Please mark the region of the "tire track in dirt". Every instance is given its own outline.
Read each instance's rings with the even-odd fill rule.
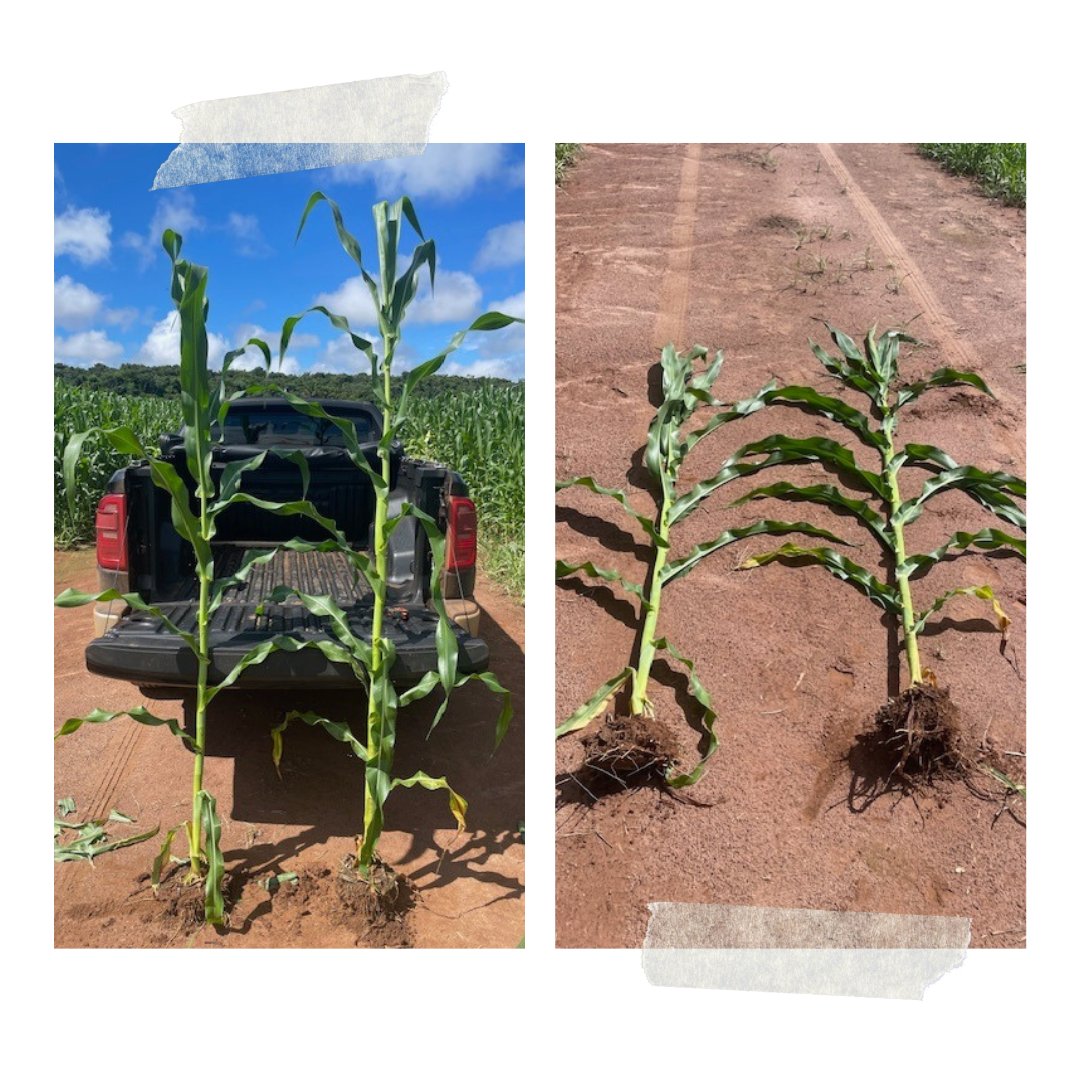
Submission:
[[[115,806],[116,798],[121,785],[132,771],[136,750],[145,731],[144,726],[130,721],[129,726],[107,744],[107,754],[102,756],[108,763],[89,802],[86,817],[80,816],[80,820],[104,819]],[[58,879],[57,891],[63,895],[69,894],[76,884],[76,875],[61,873]]]
[[[829,144],[818,144],[819,152],[863,219],[882,252],[894,263],[904,283],[922,306],[924,318],[933,329],[937,344],[945,355],[956,357],[946,365],[978,371],[983,367],[974,349],[955,334],[952,321],[932,288],[901,242]]]
[[[689,302],[694,225],[697,214],[702,144],[689,144],[683,159],[676,205],[676,211],[671,233],[671,246],[668,264],[661,285],[659,307],[655,325],[655,343],[659,348],[673,341],[678,349],[683,339]]]

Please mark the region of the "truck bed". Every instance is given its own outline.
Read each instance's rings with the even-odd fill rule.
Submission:
[[[300,640],[330,637],[326,618],[314,616],[294,597],[281,604],[266,605],[262,615],[256,613],[261,600],[277,586],[286,585],[313,595],[330,596],[348,613],[350,628],[357,637],[370,640],[373,595],[365,579],[357,574],[341,552],[292,552],[280,550],[271,561],[253,568],[247,582],[227,591],[225,601],[213,615],[210,623],[211,685],[221,681],[239,659],[262,640],[282,633]],[[150,686],[192,686],[197,667],[195,656],[182,640],[166,630],[160,619],[143,612],[132,612],[87,648],[87,666],[93,672]],[[311,688],[347,688],[355,685],[355,678],[348,666],[329,662],[316,648],[296,653],[274,652],[261,664],[249,667],[235,684],[240,689]],[[435,639],[438,617],[420,604],[387,607],[383,633],[398,649],[392,679],[403,686],[413,683],[438,666]],[[151,601],[184,632],[197,633],[197,579],[176,583],[169,592]],[[459,667],[462,673],[485,670],[489,650],[483,641],[455,628],[459,639]],[[214,545],[216,578],[224,578],[237,571],[247,546],[239,544]]]

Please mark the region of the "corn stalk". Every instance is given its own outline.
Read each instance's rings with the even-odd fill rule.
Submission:
[[[768,384],[750,398],[728,406],[713,397],[712,388],[721,370],[724,355],[718,349],[709,363],[707,350],[699,345],[681,354],[670,343],[661,352],[663,399],[649,427],[644,460],[657,488],[657,513],[638,513],[623,490],[603,487],[592,476],[579,476],[556,483],[556,492],[576,485],[617,502],[649,538],[652,547],[650,571],[644,587],[590,561],[572,564],[557,559],[556,578],[579,574],[619,586],[638,600],[641,623],[636,662],[608,680],[555,731],[558,737],[585,727],[606,708],[613,696],[630,683],[630,710],[633,716],[652,715],[654,709],[647,692],[652,668],[658,651],[665,651],[687,669],[690,691],[702,707],[707,743],[701,762],[686,774],[669,769],[667,784],[678,788],[696,782],[718,745],[711,697],[696,675],[695,664],[658,633],[662,590],[708,556],[740,540],[759,534],[782,535],[800,533],[845,543],[831,533],[805,522],[762,520],[748,526],[726,530],[707,543],[697,545],[688,556],[671,560],[671,530],[696,508],[675,493],[681,466],[697,443],[726,424],[761,410],[776,390],[775,383]],[[682,429],[702,406],[721,409],[696,429],[685,433]],[[699,359],[708,361],[701,371],[695,369]]]
[[[869,399],[872,408],[867,415],[838,399],[801,386],[785,387],[765,395],[765,404],[788,404],[839,423],[879,455],[881,466],[878,473],[858,467],[851,450],[828,438],[794,439],[779,434],[741,447],[714,477],[699,484],[676,508],[686,514],[714,491],[732,480],[777,465],[817,462],[827,465],[850,487],[875,497],[885,513],[829,484],[798,486],[786,482],[755,488],[733,505],[767,497],[817,503],[855,519],[879,544],[890,580],[882,582],[867,569],[828,548],[805,548],[791,543],[745,560],[740,569],[750,569],[775,561],[815,563],[857,588],[899,623],[911,686],[925,681],[917,640],[931,617],[956,596],[972,596],[989,602],[1003,636],[1010,622],[989,585],[954,588],[936,597],[925,611],[915,609],[910,582],[955,551],[1005,549],[1026,558],[1026,538],[994,528],[954,533],[940,546],[926,554],[909,554],[904,529],[919,518],[929,501],[947,491],[961,491],[1000,519],[1022,531],[1026,529],[1026,517],[1013,499],[1026,497],[1026,482],[1010,474],[961,466],[937,446],[898,442],[900,410],[933,388],[964,386],[993,397],[981,376],[944,367],[915,383],[902,383],[898,364],[900,343],[916,343],[911,336],[891,330],[878,339],[874,328],[867,333],[861,350],[843,331],[827,326],[840,355],[835,357],[811,340],[812,351],[830,376]],[[904,499],[899,478],[906,465],[929,471],[918,495]]]
[[[273,733],[274,760],[281,761],[283,733],[291,721],[299,718],[349,744],[365,766],[364,823],[357,850],[357,874],[375,887],[372,872],[384,823],[384,805],[392,789],[417,785],[449,792],[451,811],[462,829],[466,803],[444,780],[418,772],[407,778],[392,777],[397,709],[425,697],[440,685],[444,694],[431,726],[433,730],[445,713],[452,691],[475,679],[503,699],[496,727],[496,746],[501,742],[511,719],[510,694],[491,673],[458,674],[458,638],[445,607],[440,585],[445,556],[444,537],[435,520],[418,508],[405,503],[397,514],[390,516],[391,447],[406,432],[412,395],[418,385],[436,372],[470,332],[491,331],[522,321],[497,312],[487,312],[454,336],[439,354],[407,371],[396,400],[390,388],[393,363],[408,308],[417,294],[420,276],[426,270],[433,290],[436,266],[435,241],[425,238],[410,199],[404,196],[392,204],[382,200],[373,207],[378,259],[377,279],[366,267],[359,242],[348,230],[336,201],[316,191],[304,207],[297,234],[298,240],[313,209],[322,202],[330,209],[340,244],[355,264],[373,300],[381,342],[381,356],[372,342],[355,333],[344,318],[319,305],[285,320],[279,353],[282,360],[297,322],[313,312],[323,315],[369,359],[375,400],[382,414],[382,434],[377,447],[378,466],[374,468],[358,445],[352,425],[334,418],[321,407],[288,393],[282,394],[302,413],[332,422],[341,430],[351,461],[371,480],[376,497],[372,553],[355,550],[335,527],[320,549],[342,551],[370,586],[374,597],[369,640],[353,632],[348,614],[327,597],[315,597],[293,590],[277,590],[271,601],[292,592],[311,612],[327,616],[335,641],[309,642],[330,658],[350,665],[367,696],[367,739],[362,746],[343,727],[313,713],[290,713]],[[396,648],[384,632],[387,589],[387,555],[391,533],[407,518],[413,518],[425,532],[432,557],[432,605],[439,617],[436,633],[438,668],[399,697],[392,680]],[[404,219],[420,239],[404,272],[398,275],[398,246]]]
[[[277,551],[248,551],[235,575],[215,580],[212,543],[218,516],[231,505],[245,501],[277,514],[303,514],[322,521],[313,505],[305,501],[274,503],[249,497],[239,490],[244,473],[261,466],[266,452],[225,465],[216,484],[212,477],[213,424],[221,431],[231,402],[242,394],[226,394],[225,377],[232,362],[250,346],[258,349],[268,367],[272,359],[268,345],[255,338],[224,356],[221,376],[212,386],[207,360],[208,269],[180,258],[182,237],[171,229],[164,232],[162,242],[172,264],[171,291],[180,322],[180,371],[185,463],[189,477],[194,483],[194,499],[183,477],[170,462],[150,454],[128,424],[91,427],[72,436],[63,454],[64,482],[68,500],[74,505],[76,467],[87,439],[101,438],[129,458],[146,460],[153,483],[169,495],[173,528],[194,550],[198,588],[196,633],[183,632],[158,608],[137,594],[110,589],[93,595],[69,588],[55,599],[59,607],[75,607],[100,601],[117,601],[157,618],[167,631],[183,639],[197,659],[195,737],[185,734],[175,720],[158,718],[143,708],[114,712],[97,711],[67,720],[56,737],[72,733],[85,723],[104,723],[124,715],[147,726],[164,727],[186,742],[193,752],[191,819],[183,825],[189,844],[189,883],[205,881],[205,921],[220,925],[224,920],[224,903],[221,889],[224,867],[220,847],[221,827],[214,798],[205,790],[203,781],[207,708],[219,691],[233,684],[247,666],[263,661],[276,647],[289,647],[289,639],[273,639],[243,657],[216,687],[208,684],[211,657],[209,625],[229,589],[244,583],[256,565],[269,561]]]

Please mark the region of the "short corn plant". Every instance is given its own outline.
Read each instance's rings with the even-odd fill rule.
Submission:
[[[799,486],[786,482],[755,488],[735,504],[766,498],[818,503],[856,520],[873,538],[881,550],[887,581],[829,547],[807,548],[790,543],[743,561],[740,569],[752,569],[776,560],[817,564],[859,590],[880,606],[899,628],[906,654],[909,687],[894,705],[892,725],[901,745],[898,768],[927,769],[936,758],[956,754],[940,742],[954,720],[945,715],[953,712],[922,663],[918,642],[930,619],[955,597],[970,596],[989,602],[1002,635],[1010,622],[989,585],[953,588],[935,597],[923,611],[915,607],[910,583],[954,552],[1004,550],[1026,558],[1025,537],[993,527],[973,532],[958,531],[929,553],[908,553],[904,529],[919,518],[930,501],[948,491],[962,491],[984,509],[1023,533],[1027,518],[1014,500],[1026,496],[1026,482],[1012,475],[960,465],[938,446],[900,443],[898,433],[901,410],[934,388],[963,386],[993,396],[983,379],[975,374],[944,367],[913,383],[902,382],[899,369],[900,344],[917,344],[911,336],[892,330],[877,338],[875,328],[866,333],[862,349],[844,333],[828,325],[838,357],[811,341],[812,351],[831,377],[870,400],[869,414],[807,387],[786,387],[784,400],[838,423],[879,454],[880,470],[861,469],[849,448],[826,438],[795,439],[779,434],[740,448],[714,477],[701,483],[678,505],[682,510],[694,506],[724,484],[768,467],[820,461],[854,490],[870,494],[885,512],[829,483]],[[929,471],[918,493],[904,497],[899,479],[906,465]]]
[[[184,732],[176,720],[158,718],[142,706],[114,713],[98,709],[66,721],[56,736],[68,735],[87,723],[97,724],[125,716],[148,726],[165,727],[194,750],[191,819],[183,825],[188,840],[189,884],[205,881],[205,919],[211,925],[224,922],[222,885],[224,866],[220,845],[221,827],[214,798],[203,786],[207,707],[218,693],[235,682],[245,668],[264,659],[272,650],[266,645],[244,656],[217,686],[208,685],[210,662],[209,624],[229,589],[244,582],[255,565],[271,559],[276,551],[248,551],[235,575],[215,580],[212,544],[218,516],[233,504],[246,501],[278,514],[303,513],[317,517],[315,508],[306,502],[272,503],[250,497],[239,490],[244,472],[261,466],[265,453],[226,465],[216,485],[211,475],[214,424],[220,431],[232,399],[225,391],[225,376],[231,364],[248,346],[226,354],[221,376],[212,386],[207,360],[208,269],[180,258],[182,238],[172,230],[165,230],[162,243],[172,263],[172,293],[180,322],[180,370],[185,462],[194,487],[194,505],[185,480],[171,463],[148,453],[129,425],[115,425],[89,429],[73,435],[65,450],[63,464],[67,497],[75,499],[75,469],[86,440],[100,436],[121,453],[147,461],[154,484],[169,495],[173,528],[193,549],[199,588],[196,633],[183,632],[159,608],[144,601],[138,594],[109,589],[94,595],[68,588],[55,601],[59,607],[75,607],[99,601],[117,601],[158,618],[166,630],[182,638],[197,658],[197,672],[194,737]],[[171,830],[154,868],[155,887],[176,829]],[[258,348],[268,366],[272,358],[267,344],[252,338],[247,344]]]
[[[309,313],[318,312],[350,336],[352,343],[370,362],[375,400],[382,414],[383,432],[377,448],[379,467],[374,469],[358,444],[352,425],[331,416],[319,406],[287,393],[283,395],[302,413],[332,422],[341,430],[351,461],[371,480],[376,496],[373,552],[355,550],[335,527],[330,538],[313,548],[342,551],[373,592],[370,641],[354,633],[347,614],[330,599],[287,589],[274,592],[272,602],[294,594],[311,612],[329,617],[329,629],[337,640],[305,643],[320,650],[331,660],[349,665],[367,696],[367,738],[363,744],[344,727],[314,713],[291,712],[273,732],[274,763],[281,762],[283,731],[296,719],[321,728],[351,747],[365,765],[363,832],[357,844],[356,875],[377,892],[392,880],[392,875],[377,874],[377,845],[384,826],[384,804],[394,788],[415,786],[446,791],[459,828],[464,827],[465,801],[445,781],[419,771],[407,778],[393,778],[397,709],[425,697],[440,685],[444,694],[431,726],[443,717],[452,691],[475,679],[503,699],[496,727],[496,746],[501,742],[511,719],[510,694],[491,673],[463,675],[458,672],[458,640],[445,608],[440,578],[445,556],[444,538],[435,521],[420,509],[405,503],[397,513],[390,514],[391,445],[406,430],[412,393],[421,382],[436,372],[469,332],[497,330],[519,320],[490,311],[453,336],[443,352],[406,372],[398,398],[391,393],[392,368],[407,311],[417,293],[420,277],[426,268],[433,289],[435,280],[435,243],[424,237],[411,201],[405,196],[394,203],[380,202],[373,207],[378,258],[378,280],[368,271],[357,239],[348,231],[337,203],[316,191],[305,206],[297,234],[298,240],[312,210],[322,201],[328,205],[342,246],[356,265],[372,297],[381,338],[381,356],[373,343],[353,332],[345,318],[318,306],[286,320],[281,335],[282,359],[296,324]],[[396,649],[384,632],[387,589],[387,554],[390,535],[408,517],[415,519],[427,534],[433,562],[431,602],[439,617],[436,638],[439,670],[426,673],[419,683],[399,696],[391,679]],[[404,218],[420,239],[404,272],[397,276],[398,244]]]
[[[656,516],[637,512],[623,490],[603,487],[591,476],[579,476],[556,483],[556,492],[576,485],[617,502],[651,540],[651,569],[644,587],[592,562],[556,562],[556,578],[579,574],[617,585],[638,600],[641,619],[636,661],[609,679],[555,731],[558,737],[583,728],[607,709],[608,703],[629,684],[629,725],[615,722],[629,737],[608,738],[586,762],[592,771],[613,775],[620,781],[649,779],[659,768],[669,786],[681,787],[696,783],[718,744],[712,699],[697,675],[694,662],[679,651],[666,636],[657,636],[663,588],[689,573],[702,560],[736,542],[755,535],[800,533],[844,543],[831,533],[806,522],[762,520],[748,526],[726,530],[707,543],[698,544],[685,556],[671,559],[672,530],[695,510],[701,501],[675,492],[681,466],[699,441],[722,426],[761,409],[780,392],[772,382],[751,397],[734,405],[723,405],[711,393],[724,361],[719,349],[710,362],[701,345],[679,354],[671,343],[661,353],[663,399],[649,427],[644,460],[657,489],[658,509]],[[652,669],[658,651],[664,651],[687,669],[690,691],[701,706],[707,742],[703,758],[693,770],[678,772],[661,736],[654,732],[646,737],[656,745],[641,747],[641,720],[651,721],[655,711],[647,693]],[[693,431],[682,430],[702,406],[721,409]],[[706,359],[704,369],[696,370],[697,360]],[[637,748],[626,744],[638,740]]]

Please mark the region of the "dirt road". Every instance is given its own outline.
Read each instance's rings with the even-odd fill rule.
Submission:
[[[557,476],[591,474],[604,486],[625,487],[639,512],[656,510],[639,452],[657,403],[659,349],[667,342],[723,347],[727,360],[715,391],[730,402],[747,396],[771,378],[838,393],[808,349],[807,337],[828,340],[821,318],[860,338],[869,327],[908,326],[928,347],[905,353],[909,380],[946,365],[980,372],[997,399],[953,389],[927,394],[904,416],[903,441],[936,444],[966,464],[1025,475],[1025,219],[1022,211],[999,208],[902,145],[605,145],[588,147],[557,198]],[[746,574],[733,571],[739,560],[776,544],[749,541],[719,553],[665,591],[660,630],[694,660],[719,712],[720,749],[689,803],[647,788],[593,802],[564,777],[581,763],[579,735],[560,740],[557,827],[557,914],[559,946],[641,946],[650,900],[689,901],[971,916],[975,946],[1018,947],[1025,943],[1025,827],[957,782],[917,798],[863,798],[865,781],[845,760],[858,732],[898,684],[900,665],[880,619],[866,598],[820,569],[771,565]],[[914,587],[917,606],[953,586],[991,584],[1013,621],[1005,647],[979,601],[960,600],[923,637],[924,657],[979,734],[1014,756],[1025,751],[1025,581],[1022,561],[975,556],[945,561]],[[556,589],[558,719],[562,719],[626,664],[633,644],[635,610],[621,595],[571,579]],[[578,489],[558,496],[556,551],[567,561],[595,560],[634,581],[644,581],[649,550],[588,493]],[[736,447],[777,431],[840,438],[834,425],[790,409],[767,409],[702,441],[682,471],[680,489],[711,475]],[[727,509],[752,483],[745,479],[713,497],[676,538],[676,555],[730,527],[765,516],[792,517],[790,503]],[[929,551],[954,532],[999,524],[966,497],[950,494],[937,500],[909,532],[909,550]],[[690,764],[702,744],[686,719],[693,706],[682,678],[660,666],[653,698]],[[800,503],[797,517],[862,538],[822,508]],[[770,471],[768,481],[822,482],[826,473],[804,467]]]
[[[340,744],[303,725],[287,732],[282,779],[276,776],[270,757],[269,727],[289,708],[313,708],[311,697],[227,692],[210,712],[205,780],[221,811],[226,865],[241,885],[228,933],[204,927],[192,935],[162,921],[147,886],[136,879],[147,872],[160,841],[150,841],[100,857],[93,868],[83,863],[63,863],[56,870],[55,945],[64,947],[99,946],[349,947],[361,943],[355,930],[336,922],[324,888],[315,887],[353,848],[352,838],[361,829],[362,769]],[[389,800],[381,854],[418,886],[418,903],[410,917],[411,944],[418,947],[515,947],[524,933],[524,846],[517,832],[524,815],[524,611],[481,579],[476,592],[484,612],[481,632],[491,648],[491,668],[514,695],[515,719],[502,746],[492,758],[496,701],[479,686],[463,689],[430,739],[425,738],[435,707],[434,698],[404,710],[399,718],[397,773],[405,776],[418,769],[446,777],[469,801],[468,830],[458,836],[443,796],[418,790],[397,790]],[[96,728],[86,727],[56,744],[55,797],[75,797],[79,816],[105,816],[114,808],[138,819],[138,827],[117,826],[115,834],[180,823],[190,814],[190,754],[170,735],[122,719]],[[118,709],[144,703],[133,686],[87,674],[82,652],[92,632],[91,610],[56,610],[55,723],[95,707]],[[95,586],[93,551],[56,554],[56,589]],[[272,899],[258,881],[287,870],[310,876],[315,885],[294,896],[287,885]],[[323,694],[317,703],[334,719],[356,716],[361,703],[351,694]],[[157,715],[180,717],[180,701],[144,702]]]

